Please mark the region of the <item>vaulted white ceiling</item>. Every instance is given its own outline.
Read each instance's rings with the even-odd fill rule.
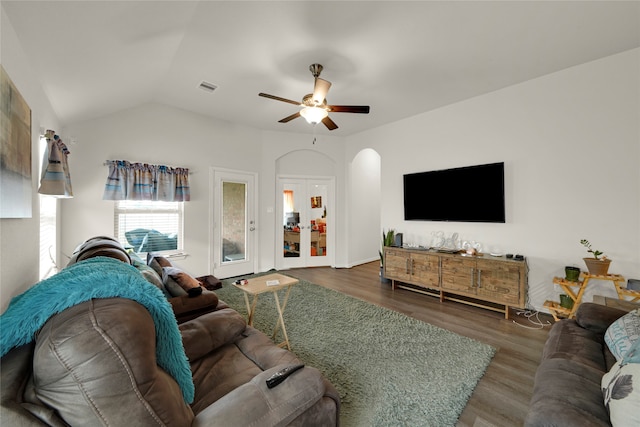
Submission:
[[[312,128],[301,117],[283,125],[276,121],[297,111],[294,105],[258,97],[259,91],[298,101],[313,89],[313,78],[307,67],[316,62],[325,66],[321,76],[333,84],[327,97],[330,104],[372,106],[370,115],[335,113],[330,115],[340,128],[330,134],[344,136],[375,127],[577,65],[640,46],[640,1],[585,1],[255,1],[2,1],[2,6],[63,125],[92,118],[151,102],[163,103],[208,116],[261,129],[312,133]],[[198,87],[203,80],[219,86],[211,94]],[[317,132],[330,133],[321,124]]]

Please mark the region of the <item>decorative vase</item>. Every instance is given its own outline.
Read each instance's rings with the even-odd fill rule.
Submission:
[[[573,282],[577,282],[579,281],[580,271],[581,273],[580,268],[571,266],[566,266],[565,269],[565,280]]]
[[[590,274],[595,275],[607,275],[609,267],[611,260],[607,259],[583,258]]]
[[[574,301],[569,295],[565,294],[560,294],[560,303],[561,307],[571,310],[573,308],[574,302]]]

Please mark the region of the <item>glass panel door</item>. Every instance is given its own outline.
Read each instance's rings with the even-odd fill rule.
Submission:
[[[254,249],[256,224],[254,219],[255,193],[254,189],[255,181],[254,174],[221,170],[214,170],[212,188],[214,189],[212,209],[213,224],[212,251],[213,274],[217,277],[222,278],[232,277],[249,274],[255,271]]]
[[[315,182],[309,182],[308,185],[310,221],[310,251],[309,253],[311,257],[325,257],[327,254],[327,245],[326,241],[327,231],[327,209],[326,205],[328,192],[326,184]]]
[[[308,248],[308,234],[305,225],[307,221],[304,202],[306,198],[304,188],[304,183],[298,182],[294,180],[287,180],[281,182],[282,200],[282,217],[283,243],[282,250],[283,256],[286,260],[287,267],[304,267],[305,250]]]
[[[223,263],[228,262],[241,261],[246,259],[247,227],[246,215],[247,195],[247,183],[239,182],[222,181],[222,188],[222,249],[219,261]]]
[[[282,232],[282,258],[277,262],[278,268],[294,268],[316,266],[332,265],[334,257],[331,250],[332,235],[331,206],[333,198],[333,179],[281,178],[279,187],[282,199],[282,207],[280,213]]]

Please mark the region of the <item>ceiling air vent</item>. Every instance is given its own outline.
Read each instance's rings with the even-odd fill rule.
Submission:
[[[199,88],[203,90],[208,92],[212,92],[216,90],[218,86],[214,84],[204,81],[202,81],[199,86]]]

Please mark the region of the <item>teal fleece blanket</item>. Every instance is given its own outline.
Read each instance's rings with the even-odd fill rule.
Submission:
[[[193,403],[195,391],[189,363],[184,348],[176,320],[169,302],[159,289],[150,283],[132,266],[111,258],[103,257],[95,257],[69,266],[50,278],[44,280],[12,299],[7,309],[0,317],[0,358],[13,348],[33,341],[37,332],[50,317],[80,303],[93,299],[119,297],[133,300],[146,307],[154,320],[156,333],[156,351],[157,363],[174,378],[181,388],[184,399],[187,403]]]

